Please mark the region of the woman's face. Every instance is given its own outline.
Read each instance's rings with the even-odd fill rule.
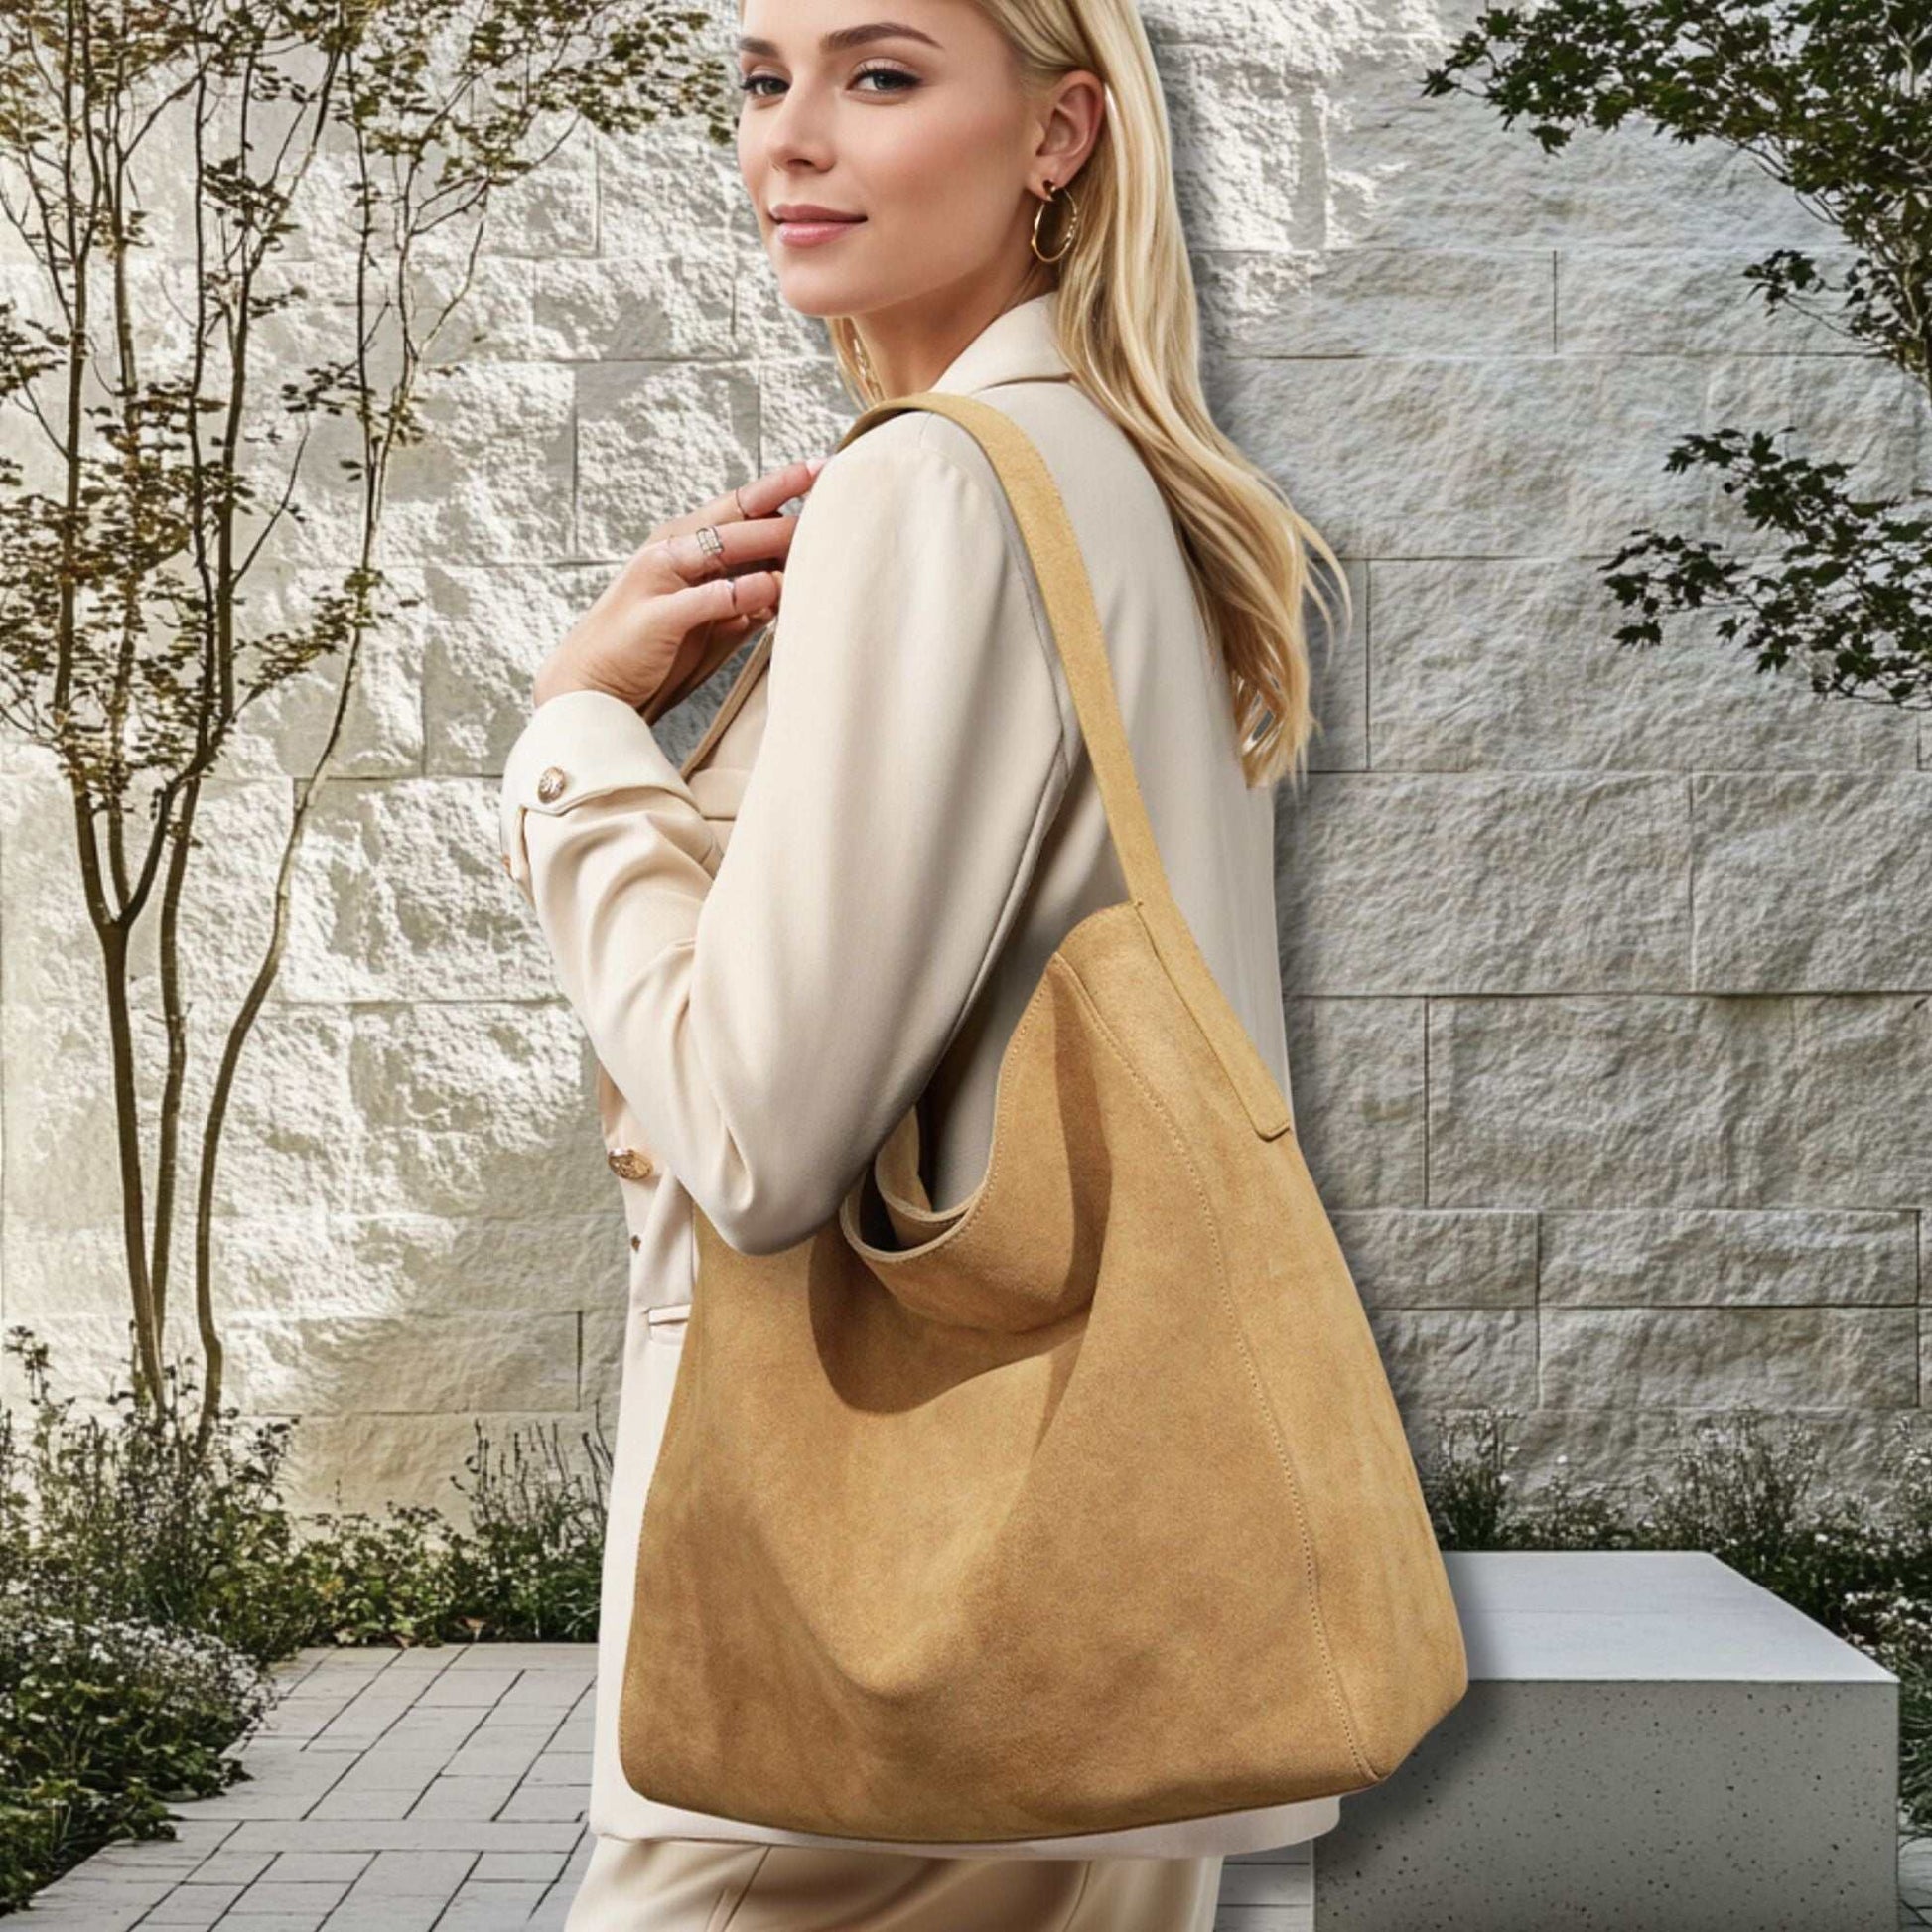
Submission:
[[[974,0],[742,0],[738,65],[741,95],[738,143],[741,168],[786,305],[807,316],[860,315],[966,289],[989,278],[1010,284],[1027,267],[1035,189],[1062,174],[1039,161],[1050,115],[1024,93],[1011,49]],[[837,219],[785,218],[787,208],[827,210]]]

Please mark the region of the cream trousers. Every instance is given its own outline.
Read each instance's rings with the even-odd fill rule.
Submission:
[[[566,1920],[565,1932],[1212,1932],[1223,1859],[962,1859],[775,1845],[737,1845],[685,1839],[630,1840],[600,1835]]]

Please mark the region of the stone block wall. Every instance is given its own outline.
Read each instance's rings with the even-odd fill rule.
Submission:
[[[1307,790],[1281,796],[1279,912],[1298,1119],[1411,1422],[1479,1401],[1522,1411],[1520,1467],[1623,1471],[1660,1454],[1670,1419],[1747,1401],[1815,1416],[1853,1468],[1890,1418],[1919,1411],[1925,1205],[1932,1197],[1928,738],[1914,714],[1816,699],[1691,627],[1654,652],[1620,650],[1596,567],[1645,523],[1736,535],[1735,511],[1702,479],[1665,475],[1668,444],[1698,427],[1797,425],[1800,448],[1853,459],[1871,487],[1925,486],[1928,419],[1898,377],[1822,330],[1764,321],[1737,271],[1771,246],[1834,240],[1751,165],[1629,130],[1549,158],[1473,101],[1421,99],[1419,78],[1465,21],[1420,6],[1388,19],[1170,0],[1149,11],[1170,99],[1218,415],[1348,560],[1359,621],[1317,669],[1322,731]],[[218,1277],[231,1397],[255,1415],[296,1415],[301,1499],[344,1508],[453,1495],[474,1425],[613,1422],[628,1249],[591,1099],[591,1061],[528,913],[496,863],[495,784],[537,660],[657,519],[783,459],[831,449],[849,413],[819,329],[779,303],[731,152],[667,126],[618,141],[579,136],[503,202],[463,327],[439,347],[429,442],[405,455],[392,491],[387,566],[425,601],[377,638],[295,879],[289,955],[244,1066],[222,1165]],[[125,1301],[97,960],[78,905],[69,815],[43,758],[0,748],[0,1323],[35,1326],[83,1393],[119,1379]],[[209,793],[193,907],[197,1119],[220,1029],[253,968],[275,853],[325,713],[314,682],[267,709]],[[311,563],[338,558],[347,531],[322,485]],[[675,751],[694,743],[724,678],[666,728]],[[32,281],[12,240],[0,257],[10,291]],[[178,1342],[192,1354],[186,1276],[177,1276]],[[142,1012],[160,1009],[151,958],[138,962]]]

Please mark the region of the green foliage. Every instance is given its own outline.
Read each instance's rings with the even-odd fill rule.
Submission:
[[[11,1908],[99,1846],[118,1839],[173,1838],[168,1802],[211,1795],[248,1775],[225,1750],[258,1721],[270,1704],[270,1680],[249,1659],[214,1637],[193,1635],[144,1621],[79,1622],[35,1610],[23,1601],[0,1600],[0,1909]]]
[[[1656,531],[1642,532],[1604,567],[1605,582],[1620,604],[1643,615],[1614,633],[1621,643],[1647,645],[1662,641],[1661,616],[1668,611],[1717,610],[1717,636],[1753,652],[1760,673],[1802,663],[1814,692],[1922,710],[1932,701],[1932,515],[1903,511],[1894,500],[1856,496],[1843,486],[1850,465],[1780,453],[1769,435],[1728,429],[1681,438],[1665,458],[1671,473],[1701,465],[1722,477],[1721,489],[1740,502],[1750,523],[1778,546],[1769,567],[1731,554],[1712,540]],[[1622,565],[1646,557],[1668,560],[1661,570],[1624,570]]]
[[[1561,150],[1579,127],[1608,133],[1637,118],[1678,142],[1714,141],[1748,157],[1798,198],[1850,254],[1836,281],[1805,250],[1777,248],[1742,271],[1772,314],[1790,308],[1897,367],[1923,397],[1932,387],[1932,14],[1925,0],[1559,0],[1535,11],[1488,9],[1424,80],[1423,94],[1471,93],[1499,109],[1506,128],[1523,118],[1546,153]],[[1754,564],[1706,539],[1642,529],[1602,568],[1607,590],[1638,617],[1614,632],[1626,646],[1659,643],[1664,614],[1720,610],[1719,638],[1751,650],[1761,673],[1803,664],[1814,692],[1915,710],[1932,705],[1932,519],[1920,498],[1858,497],[1844,487],[1849,465],[1779,450],[1771,434],[1726,428],[1683,437],[1667,455],[1667,470],[1706,469],[1737,502],[1767,555]]]
[[[1521,1447],[1509,1439],[1517,1413],[1484,1408],[1444,1414],[1434,1446],[1418,1464],[1439,1540],[1445,1549],[1691,1549],[1709,1552],[1876,1659],[1900,1679],[1900,1814],[1913,1832],[1932,1832],[1932,1439],[1908,1417],[1898,1417],[1881,1443],[1871,1480],[1856,1492],[1822,1481],[1823,1448],[1816,1426],[1802,1417],[1768,1416],[1750,1406],[1691,1423],[1669,1418],[1670,1442],[1661,1467],[1615,1481],[1580,1482],[1570,1478],[1563,1454],[1554,1473],[1525,1491],[1506,1467]]]
[[[1557,1456],[1558,1470],[1535,1497],[1526,1502],[1514,1486],[1514,1472],[1507,1468],[1521,1447],[1507,1440],[1506,1426],[1511,1413],[1482,1408],[1445,1413],[1441,1419],[1433,1460],[1424,1467],[1424,1484],[1437,1537],[1444,1548],[1610,1548],[1628,1544],[1615,1504],[1594,1487],[1571,1480],[1565,1454]]]
[[[112,1419],[75,1411],[75,1399],[51,1394],[48,1346],[17,1327],[4,1344],[25,1366],[33,1426],[24,1438],[15,1414],[0,1409],[0,1596],[10,1592],[58,1613],[90,1621],[129,1619],[213,1636],[264,1667],[316,1643],[590,1639],[596,1628],[610,1456],[601,1426],[581,1438],[582,1456],[567,1451],[557,1425],[518,1431],[500,1448],[478,1425],[475,1447],[451,1485],[469,1500],[466,1525],[431,1506],[390,1504],[382,1522],[364,1513],[318,1512],[299,1521],[281,1499],[294,1421],[244,1425],[230,1405],[205,1443],[186,1421],[182,1401],[151,1410],[125,1388],[109,1394]],[[171,1364],[168,1386],[185,1379]]]
[[[583,1437],[584,1466],[567,1456],[556,1426],[516,1432],[500,1452],[478,1426],[476,1448],[465,1463],[476,1483],[453,1482],[471,1497],[471,1531],[454,1530],[434,1507],[391,1505],[381,1525],[362,1515],[318,1517],[299,1554],[300,1573],[316,1613],[309,1641],[413,1643],[472,1640],[591,1641],[597,1628],[610,1452],[601,1435]]]
[[[130,1621],[209,1635],[264,1666],[308,1641],[315,1622],[313,1603],[299,1587],[296,1527],[279,1498],[292,1424],[274,1423],[242,1428],[233,1409],[224,1412],[224,1426],[201,1444],[183,1424],[178,1400],[159,1410],[140,1403],[130,1388],[109,1392],[106,1416],[76,1411],[75,1399],[51,1394],[48,1348],[23,1327],[10,1331],[4,1349],[22,1361],[30,1392],[31,1433],[23,1440],[14,1413],[0,1411],[0,1584],[48,1610],[85,1622]],[[179,1371],[170,1368],[166,1380],[171,1395],[178,1393]]]

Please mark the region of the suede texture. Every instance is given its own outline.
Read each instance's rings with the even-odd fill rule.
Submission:
[[[1002,412],[970,397],[928,391],[866,411],[844,440],[906,408],[938,409],[979,438],[1011,499],[1050,617],[1131,897],[1080,921],[1050,958],[1001,1057],[986,1175],[962,1204],[935,1214],[920,1181],[918,1108],[903,1116],[830,1221],[787,1250],[742,1254],[697,1209],[694,1301],[642,1524],[619,1722],[624,1778],[649,1799],[779,1827],[884,1841],[958,1843],[1126,1828],[1355,1791],[1385,1779],[1468,1688],[1462,1632],[1396,1404],[1364,1309],[1302,1155],[1282,1090],[1214,980],[1170,892],[1132,764],[1089,583],[1051,476],[1028,436]]]

